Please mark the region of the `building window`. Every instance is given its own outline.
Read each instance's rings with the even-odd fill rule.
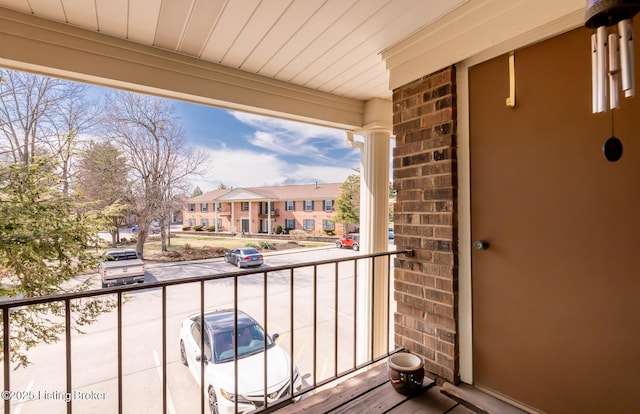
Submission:
[[[195,203],[191,204],[188,204],[188,208],[190,212],[195,212]]]
[[[314,230],[315,224],[315,220],[311,219],[306,219],[304,220],[303,221],[303,226],[304,230],[310,231]]]
[[[333,211],[334,209],[334,200],[324,200],[324,210],[327,211]]]
[[[195,226],[196,222],[197,221],[193,218],[189,218],[188,223],[189,226],[191,227]]]
[[[307,211],[313,211],[314,207],[314,204],[312,200],[305,200],[304,203],[304,210]]]
[[[208,219],[204,218],[202,219],[201,220],[201,225],[204,227],[208,227],[209,223]]]
[[[285,228],[288,229],[295,229],[295,219],[286,219],[285,222]]]
[[[222,219],[217,219],[216,222],[216,231],[221,231],[222,229]]]
[[[323,225],[323,230],[329,230],[334,231],[335,229],[335,223],[330,220],[326,220],[326,219],[322,221]]]
[[[221,203],[215,203],[215,211],[220,212],[221,212]]]
[[[286,201],[286,211],[295,211],[295,201]]]
[[[249,202],[242,202],[241,205],[241,211],[249,211]]]
[[[208,203],[201,203],[201,212],[207,212],[208,210]]]

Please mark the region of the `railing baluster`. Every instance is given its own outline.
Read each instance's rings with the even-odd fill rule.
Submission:
[[[66,386],[68,395],[72,395],[72,381],[71,346],[71,318],[70,299],[65,299],[65,337],[66,343],[65,345],[66,351],[65,357],[66,361]],[[70,414],[72,413],[72,405],[73,397],[67,403],[67,413]]]
[[[314,387],[318,386],[317,385],[317,265],[313,265],[313,294],[314,298],[313,303],[313,379]]]
[[[370,359],[373,359],[375,356],[374,352],[375,324],[375,262],[375,257],[370,258],[371,262],[370,274],[371,302],[371,318],[370,325],[371,329],[370,336]]]
[[[117,338],[118,368],[118,410],[119,414],[123,414],[123,391],[122,380],[123,376],[122,359],[122,291],[117,291]]]
[[[339,300],[338,296],[339,292],[339,265],[336,261],[335,266],[334,301],[335,310],[334,331],[334,376],[337,376],[338,368],[338,332]]]
[[[268,272],[266,270],[263,274],[263,303],[264,325],[264,340],[263,347],[264,357],[264,361],[263,369],[264,367],[263,378],[264,392],[263,399],[264,407],[267,407],[267,348],[268,323],[267,308],[267,276]]]
[[[234,342],[234,393],[235,397],[234,402],[234,407],[236,414],[238,411],[238,276],[234,276],[234,333],[235,337]]]
[[[352,366],[354,369],[357,365],[357,304],[358,282],[358,259],[354,259],[354,286],[353,309],[354,314],[353,319],[353,362]]]
[[[4,379],[4,391],[10,391],[10,334],[9,330],[10,326],[9,320],[10,314],[10,308],[3,308],[3,345]],[[4,399],[4,413],[10,414],[10,399]]]
[[[294,270],[292,267],[290,270],[290,351],[290,356],[291,360],[290,367],[291,389],[290,395],[293,397],[295,392],[294,387],[294,360],[295,362],[294,353],[294,305]]]
[[[392,288],[391,265],[391,256],[386,256],[387,264],[387,293],[386,291],[387,297],[387,310],[386,314],[387,318],[387,355],[390,351],[390,339],[392,330],[391,329],[391,298],[393,290]]]
[[[200,400],[201,404],[201,414],[205,414],[205,398],[204,365],[204,346],[205,324],[204,316],[205,298],[205,289],[204,280],[200,282],[200,350],[200,380],[201,388],[200,392],[201,396]]]
[[[167,414],[167,386],[168,388],[167,379],[167,329],[166,322],[167,318],[166,301],[166,286],[162,286],[162,361],[162,376],[163,398],[163,414]]]

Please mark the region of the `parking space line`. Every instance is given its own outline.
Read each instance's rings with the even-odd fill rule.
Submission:
[[[163,386],[167,387],[166,391],[167,397],[167,401],[168,409],[169,413],[173,414],[177,413],[176,412],[167,384],[163,384]],[[160,381],[162,384],[162,380],[163,376],[162,373],[162,369],[160,365],[160,360],[158,354],[156,350],[153,350],[153,355]]]
[[[297,354],[294,359],[295,364],[298,365],[298,363],[303,353],[304,353],[305,345],[303,342],[299,347]]]
[[[20,414],[21,411],[23,407],[27,400],[24,400],[21,402],[15,407],[14,414]],[[30,392],[33,386],[35,381],[33,380],[31,380],[28,384],[24,391],[27,393]]]
[[[338,316],[343,317],[348,319],[353,320],[353,317],[349,315],[345,314],[341,312],[338,312]],[[335,313],[335,309],[331,308],[327,308],[328,311],[331,312]]]

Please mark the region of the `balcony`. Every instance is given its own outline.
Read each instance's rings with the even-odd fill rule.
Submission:
[[[243,373],[237,370],[243,361],[234,356],[233,411],[241,412],[242,402],[253,401],[255,412],[271,412],[290,406],[314,401],[309,397],[343,379],[384,360],[393,352],[391,335],[381,334],[392,330],[391,312],[387,312],[382,325],[374,320],[376,308],[394,308],[389,298],[386,304],[377,302],[372,289],[367,289],[368,281],[383,276],[391,286],[392,258],[410,251],[393,251],[291,265],[176,279],[87,291],[81,294],[67,294],[27,299],[14,299],[1,302],[2,320],[4,390],[12,392],[4,402],[4,413],[65,412],[139,412],[143,410],[168,413],[183,412],[209,412],[203,369],[208,362],[205,353],[206,345],[200,348],[199,365],[186,367],[181,364],[178,340],[181,322],[189,315],[199,315],[201,321],[206,311],[215,308],[231,309],[235,314],[235,355],[238,355],[238,310],[251,313],[268,334],[279,330],[277,344],[289,354],[299,369],[302,380],[301,386],[295,387],[293,365],[286,390],[275,400],[271,391],[260,393],[260,397],[238,395],[238,382],[243,380]],[[64,310],[62,319],[49,318],[62,327],[63,341],[53,344],[37,344],[26,353],[33,364],[18,369],[11,359],[16,330],[12,328],[12,312],[26,307],[56,302]],[[75,333],[73,306],[95,297],[110,300],[115,306],[113,312],[101,315],[96,323],[82,328],[85,333]],[[260,383],[267,389],[267,369],[263,369]],[[268,365],[267,340],[264,336],[264,367]],[[361,325],[372,325],[369,337],[364,337]],[[199,372],[201,386],[196,383],[189,369]],[[374,342],[386,344],[382,351],[374,349]],[[203,345],[208,342],[202,334],[199,342]]]
[[[280,215],[279,213],[279,209],[272,209],[270,213],[266,211],[260,211],[259,213],[259,217],[262,218],[274,217],[278,217]]]

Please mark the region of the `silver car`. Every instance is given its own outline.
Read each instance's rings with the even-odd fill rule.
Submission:
[[[258,252],[255,248],[236,248],[231,250],[225,254],[225,261],[232,264],[236,265],[238,268],[254,266],[261,266],[264,262],[263,255]]]

